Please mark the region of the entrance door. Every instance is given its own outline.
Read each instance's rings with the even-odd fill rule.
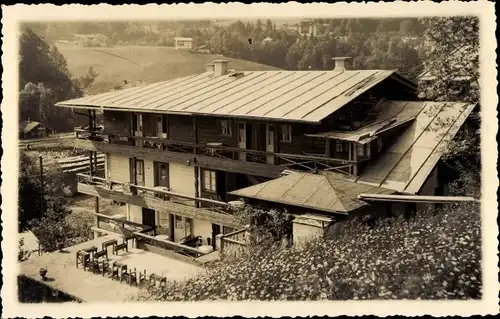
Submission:
[[[246,149],[246,123],[238,123],[238,148],[242,149]],[[245,161],[246,159],[246,153],[242,152],[240,152],[239,155],[239,160],[241,160]]]
[[[266,126],[266,152],[274,153],[275,151],[275,132],[274,125],[268,124]],[[267,157],[267,163],[272,164],[274,164],[274,156],[270,155],[268,156]]]
[[[152,226],[156,226],[155,212],[156,211],[148,208],[142,208],[142,223],[143,225]]]

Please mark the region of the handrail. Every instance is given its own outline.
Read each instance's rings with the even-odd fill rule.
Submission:
[[[109,186],[113,184],[124,185],[141,190],[144,190],[156,193],[161,193],[172,196],[195,201],[201,203],[205,203],[210,204],[217,205],[223,208],[229,208],[229,204],[225,202],[209,199],[196,197],[188,195],[160,189],[144,186],[136,185],[128,183],[121,182],[114,180],[104,178],[81,173],[77,173],[77,177],[81,177],[88,180],[92,182],[95,180],[102,182]]]
[[[201,251],[197,249],[196,248],[181,244],[168,240],[158,238],[138,232],[133,233],[138,236],[146,239],[149,240],[162,243],[168,246],[169,246],[184,250],[200,255],[205,255],[206,253]]]
[[[239,148],[234,147],[210,145],[187,142],[175,141],[158,137],[146,136],[140,136],[120,135],[102,131],[93,131],[90,133],[109,136],[117,136],[129,138],[137,140],[147,141],[160,143],[170,145],[180,145],[187,148],[195,148],[217,150],[233,152],[242,152],[250,154],[266,156],[286,157],[291,159],[304,160],[310,160],[325,161],[343,164],[355,164],[359,161],[350,160],[346,159],[332,158],[320,156],[313,156],[297,154],[283,153],[277,153],[258,150],[246,149],[243,150]],[[84,132],[90,132],[85,130],[84,130]]]
[[[101,220],[108,220],[113,221],[117,223],[121,223],[124,227],[125,224],[139,228],[141,228],[140,232],[144,232],[151,231],[155,229],[155,227],[134,222],[126,220],[116,218],[105,215],[98,213],[91,213],[94,215],[98,217],[98,222]]]

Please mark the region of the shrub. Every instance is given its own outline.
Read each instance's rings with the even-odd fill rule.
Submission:
[[[211,266],[211,270],[187,281],[168,284],[166,289],[153,289],[142,295],[142,299],[171,300],[204,300],[208,299],[243,300],[312,300],[327,299],[336,300],[359,299],[477,299],[481,297],[481,251],[479,209],[474,204],[444,206],[439,212],[429,210],[421,213],[411,220],[400,218],[387,219],[370,228],[356,220],[347,221],[344,228],[332,239],[316,240],[299,249],[289,249],[274,247],[259,254],[250,254],[243,259],[219,261]]]

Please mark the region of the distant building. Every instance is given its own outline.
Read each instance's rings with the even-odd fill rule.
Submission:
[[[190,50],[193,48],[193,39],[191,38],[177,37],[175,38],[174,39],[174,45],[175,49],[179,49]]]
[[[207,45],[201,45],[203,46],[199,46],[197,49],[198,52],[203,53],[210,53],[210,50],[209,50]]]
[[[314,23],[314,21],[305,20],[300,22],[297,25],[297,29],[298,33],[302,36],[306,35],[307,36],[317,36],[318,34],[318,27],[316,23]]]
[[[27,139],[47,137],[50,134],[54,132],[55,131],[51,129],[39,122],[33,121],[29,119],[25,121],[22,121],[19,125],[19,138],[22,139]]]
[[[74,36],[75,38],[75,42],[79,45],[85,47],[103,47],[108,46],[109,42],[109,38],[106,36],[102,34],[75,34]]]

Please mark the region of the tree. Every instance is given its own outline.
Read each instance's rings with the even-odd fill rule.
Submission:
[[[422,83],[424,93],[427,98],[435,100],[457,100],[475,102],[479,101],[479,22],[478,17],[466,16],[427,18],[421,19],[421,23],[425,25],[423,52],[424,60],[423,69],[432,73],[433,78],[432,83]],[[467,79],[466,83],[462,83],[461,79]],[[466,90],[463,85],[467,86]]]
[[[90,88],[99,74],[94,70],[92,66],[91,65],[88,69],[87,73],[86,75],[79,78],[79,81],[82,87],[82,89],[86,90],[86,89]]]
[[[21,231],[26,229],[28,222],[34,219],[38,219],[42,217],[42,205],[41,200],[40,167],[38,163],[38,159],[31,157],[21,150],[20,157],[20,165],[18,190],[19,194],[18,201],[18,212],[19,230]],[[62,195],[63,179],[61,169],[53,162],[44,163],[44,182],[43,187],[44,199],[50,203],[56,202],[66,206],[67,200]]]
[[[454,16],[419,19],[421,23],[425,26],[423,52],[424,59],[423,68],[430,76],[430,80],[420,81],[419,86],[422,97],[439,101],[461,101],[475,103],[479,102],[480,88],[478,80],[479,74],[479,18],[470,16]],[[480,170],[480,122],[479,109],[477,106],[475,112],[473,112],[455,138],[448,146],[443,161],[456,173],[459,192],[471,194],[480,192]]]
[[[20,41],[20,52],[19,81],[20,111],[21,119],[27,119],[24,115],[35,114],[39,114],[35,118],[45,121],[44,124],[58,131],[64,131],[73,127],[74,116],[70,110],[61,110],[53,106],[55,102],[81,96],[82,92],[79,82],[72,78],[67,68],[67,63],[64,57],[55,46],[50,46],[34,33],[31,29],[24,27],[21,34]]]

